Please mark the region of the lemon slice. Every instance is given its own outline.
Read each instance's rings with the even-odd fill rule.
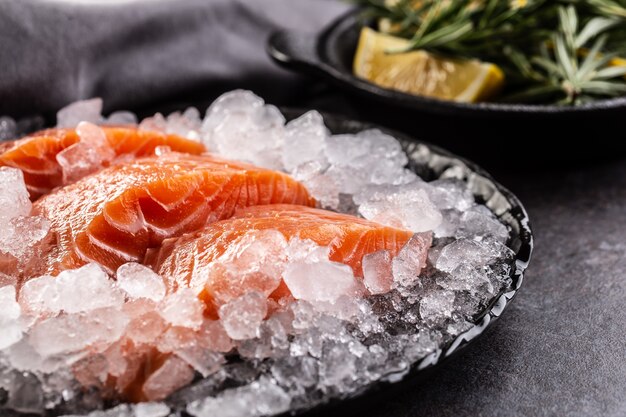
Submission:
[[[411,94],[463,102],[477,102],[486,100],[497,94],[503,84],[504,76],[500,68],[493,64],[474,60],[456,60],[443,58],[425,51],[415,51],[398,54],[390,54],[386,51],[405,48],[408,44],[408,40],[380,33],[365,26],[361,31],[353,66],[355,75],[379,86]]]

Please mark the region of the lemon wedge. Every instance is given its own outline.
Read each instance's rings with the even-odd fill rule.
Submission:
[[[414,51],[398,54],[390,54],[386,51],[405,48],[409,44],[408,40],[377,32],[365,26],[361,31],[353,66],[355,75],[381,87],[400,91],[406,93],[462,102],[477,102],[487,100],[498,93],[504,82],[503,72],[496,65],[475,60],[456,60],[440,57],[425,51]]]

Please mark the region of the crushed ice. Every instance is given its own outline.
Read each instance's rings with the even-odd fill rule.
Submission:
[[[407,228],[416,233],[395,258],[383,250],[363,257],[363,279],[355,277],[350,267],[328,260],[329,249],[305,240],[286,240],[279,232],[267,231],[245,235],[197,279],[219,279],[223,284],[215,295],[220,320],[208,317],[197,294],[188,289],[166,294],[165,278],[134,262],[119,267],[115,281],[96,264],[20,283],[18,277],[27,270],[50,241],[48,220],[33,215],[21,171],[0,167],[0,272],[0,372],[0,409],[22,413],[80,415],[110,406],[110,391],[127,392],[145,364],[158,358],[162,365],[147,376],[143,386],[146,403],[123,404],[89,414],[93,417],[164,417],[185,412],[193,416],[265,416],[311,407],[337,397],[346,397],[379,380],[397,380],[410,366],[472,327],[474,318],[500,291],[510,285],[509,265],[514,253],[505,245],[510,232],[485,206],[477,205],[465,182],[448,178],[427,183],[405,167],[408,159],[397,140],[375,129],[347,135],[331,135],[318,112],[312,111],[288,123],[277,109],[248,91],[232,91],[215,100],[203,119],[197,109],[143,119],[138,128],[174,133],[204,143],[208,150],[224,157],[288,172],[306,185],[323,207],[358,215],[391,226]],[[58,113],[58,127],[76,127],[81,140],[56,157],[68,182],[96,169],[114,158],[98,125],[137,123],[133,113],[117,112],[104,119],[101,99],[73,103]],[[268,296],[279,287],[281,277],[294,298],[282,305]],[[16,130],[13,120],[0,117],[0,138]]]

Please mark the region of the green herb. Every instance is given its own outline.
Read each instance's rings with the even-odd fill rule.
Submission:
[[[506,74],[507,94],[500,100],[566,104],[575,105],[602,98],[626,94],[626,66],[615,65],[614,58],[626,55],[626,0],[382,0],[356,0],[363,8],[366,16],[383,23],[388,33],[411,40],[407,48],[388,52],[401,53],[421,49],[457,57],[475,58],[498,64]]]

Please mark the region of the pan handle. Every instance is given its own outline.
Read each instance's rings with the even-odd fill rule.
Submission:
[[[300,71],[314,75],[328,75],[329,71],[328,65],[322,62],[319,57],[318,51],[317,36],[313,34],[298,33],[289,31],[276,31],[270,35],[267,44],[267,52],[279,65],[293,70]]]

